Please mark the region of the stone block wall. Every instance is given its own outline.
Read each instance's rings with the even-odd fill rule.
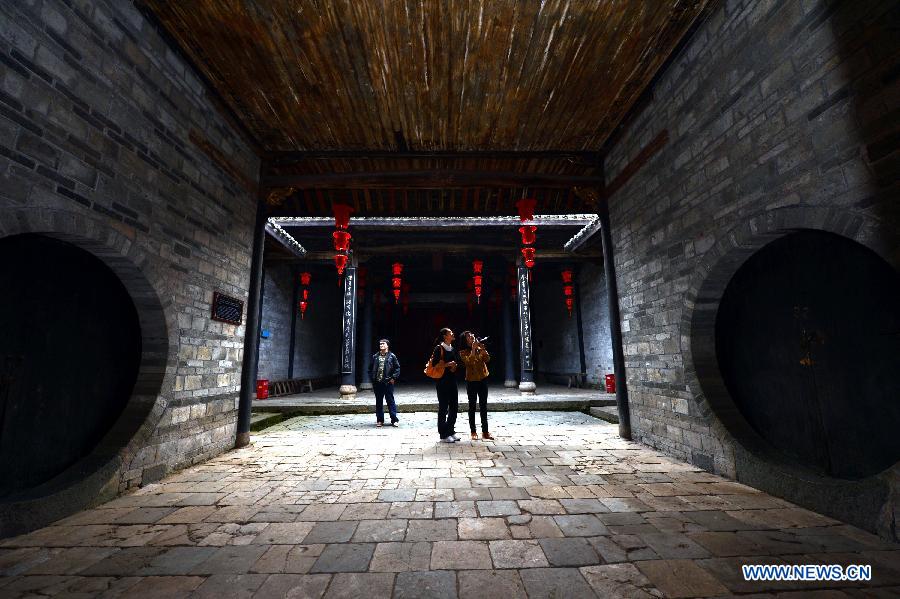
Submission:
[[[565,306],[562,281],[559,275],[559,268],[552,267],[544,269],[538,268],[531,290],[534,350],[537,374],[578,372],[581,370],[577,331],[577,323],[575,311],[570,319]],[[604,373],[612,372],[612,348],[610,334],[605,281],[602,264],[580,264],[575,270],[575,276],[580,288],[583,339],[585,355],[587,382],[590,386],[600,387]],[[555,379],[551,382],[559,383],[561,379]]]
[[[832,480],[810,483],[804,474],[770,468],[737,442],[710,409],[710,394],[722,391],[712,376],[704,380],[694,356],[709,353],[712,340],[696,335],[695,324],[713,319],[718,298],[706,290],[723,287],[748,253],[789,230],[812,228],[837,232],[870,247],[896,266],[900,263],[897,228],[900,223],[897,194],[900,70],[896,40],[897,3],[877,1],[835,3],[813,0],[755,1],[719,2],[657,81],[650,100],[616,139],[605,165],[609,182],[661,131],[668,130],[669,141],[610,201],[634,438],[708,470],[728,474],[775,493],[890,536],[900,504],[896,471],[872,483],[871,508],[856,509],[863,484],[844,486]]]
[[[605,375],[614,373],[613,364],[612,343],[610,333],[607,291],[605,275],[602,263],[592,264],[581,264],[576,274],[579,285],[584,338],[587,381],[589,385],[605,389]]]
[[[144,340],[144,356],[133,402],[143,404],[143,420],[133,424],[140,430],[119,441],[126,446],[114,455],[113,481],[103,481],[103,494],[115,494],[161,477],[167,471],[207,459],[233,446],[244,328],[210,320],[210,306],[214,290],[247,300],[258,158],[218,112],[201,80],[129,1],[25,1],[0,4],[0,236],[29,232],[52,234],[95,252],[122,278],[138,308]],[[105,498],[95,489],[85,491],[75,509]]]
[[[334,376],[336,384],[339,368],[341,333],[341,315],[342,287],[336,286],[336,272],[332,269],[313,269],[301,262],[297,270],[312,270],[309,305],[304,319],[296,318],[293,378],[317,378]],[[291,314],[293,298],[293,286],[298,284],[298,277],[292,276],[291,265],[266,265],[263,292],[262,328],[271,331],[270,339],[260,339],[259,377],[274,380],[288,380]],[[360,310],[357,326],[362,324]]]
[[[265,266],[263,281],[263,297],[261,330],[269,330],[269,338],[260,338],[258,370],[258,378],[275,381],[288,379],[291,330],[293,303],[293,285],[299,285],[289,265]]]

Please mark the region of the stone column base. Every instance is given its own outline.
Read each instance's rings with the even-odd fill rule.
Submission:
[[[355,385],[341,385],[339,389],[340,399],[352,400],[356,398],[357,389]]]
[[[528,382],[522,381],[524,382],[519,383],[519,389],[521,394],[526,395],[535,395],[536,388],[536,384],[533,382]]]
[[[374,385],[370,382],[364,382],[360,384],[359,390],[372,390]]]
[[[514,380],[505,380],[504,385],[505,388],[517,388],[518,386],[518,382]]]

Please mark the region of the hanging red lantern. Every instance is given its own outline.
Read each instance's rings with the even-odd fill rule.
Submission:
[[[307,287],[310,283],[311,279],[311,274],[308,272],[304,272],[300,274],[301,284]]]
[[[562,279],[564,284],[571,284],[573,281],[573,271],[570,269],[566,269],[561,272]]]
[[[521,251],[526,267],[530,269],[534,266],[535,262],[535,251],[536,251],[534,247],[522,247]]]
[[[342,275],[348,261],[348,255],[344,253],[339,253],[334,255],[334,261],[339,275]]]
[[[332,233],[335,251],[345,252],[349,249],[350,241],[352,236],[349,232],[339,230]]]
[[[392,272],[393,276],[398,277],[402,274],[403,268],[403,264],[398,262],[392,264]]]
[[[565,286],[564,287],[564,296],[569,297],[573,296],[573,288],[571,285],[567,285]]]
[[[479,275],[475,275],[473,278],[475,288],[476,287],[481,287],[483,283],[483,276]]]
[[[302,298],[304,301],[308,301],[309,295],[309,290],[307,289],[303,289],[302,294]]]
[[[521,234],[522,244],[526,245],[530,245],[535,243],[536,239],[536,226],[532,225],[526,225],[519,228],[518,230]]]
[[[391,286],[394,292],[394,304],[400,303],[400,295],[401,287],[402,283],[399,276],[394,276],[391,280]],[[396,264],[393,266],[397,266]]]
[[[534,220],[534,212],[536,203],[536,199],[520,199],[516,204],[520,219],[522,222]]]
[[[308,307],[308,303],[306,300],[302,300],[304,301],[301,301],[299,307],[301,314],[301,319],[305,319],[305,311],[306,311]]]
[[[344,230],[348,229],[349,225],[350,215],[354,210],[351,206],[343,204],[333,204],[333,211],[335,219],[335,224],[336,228]]]
[[[565,300],[569,316],[571,317],[572,315],[574,301],[572,297],[567,297]]]
[[[481,275],[483,271],[483,261],[481,260],[474,260],[472,264],[473,266],[473,271],[475,275]]]

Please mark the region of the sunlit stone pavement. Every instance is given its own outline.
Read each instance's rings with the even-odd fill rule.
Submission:
[[[32,533],[0,542],[0,596],[90,597],[471,597],[509,599],[516,597],[621,597],[772,596],[799,591],[824,597],[896,597],[900,591],[900,548],[868,533],[666,457],[643,446],[617,439],[615,427],[577,412],[505,412],[490,415],[495,442],[469,441],[467,417],[463,412],[456,429],[464,441],[451,445],[438,442],[434,413],[403,414],[400,428],[375,428],[372,415],[298,417],[256,435],[252,445],[168,477],[164,481]],[[872,564],[872,582],[744,582],[740,565],[749,564]]]

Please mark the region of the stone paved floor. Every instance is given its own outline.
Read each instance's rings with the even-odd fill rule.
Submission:
[[[297,417],[256,436],[251,447],[235,451],[46,528],[0,543],[0,596],[133,597],[467,597],[512,599],[518,597],[670,597],[814,594],[824,597],[896,597],[900,592],[900,548],[860,530],[668,458],[645,447],[617,439],[615,427],[579,413],[507,412],[491,415],[496,442],[435,443],[434,414],[405,414],[400,428],[373,428],[371,415]],[[747,583],[740,576],[741,563],[793,564],[872,564],[874,580],[869,583]]]

